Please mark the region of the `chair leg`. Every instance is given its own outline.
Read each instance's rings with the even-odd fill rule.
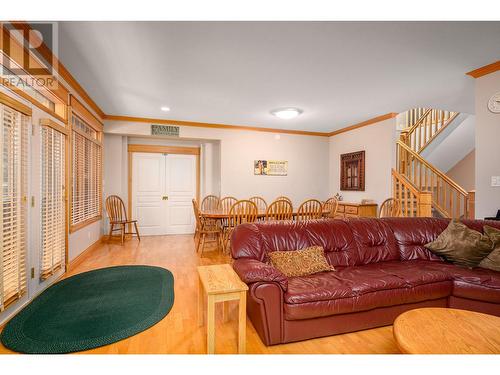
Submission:
[[[137,235],[137,237],[140,243],[140,237],[137,225],[136,221],[135,223],[134,221],[135,231]]]
[[[124,244],[125,230],[125,224],[122,224],[121,227],[121,242],[122,246]]]
[[[201,245],[201,251],[200,256],[203,256],[203,253],[205,244],[205,240],[206,234],[204,233],[202,234]]]
[[[110,229],[108,237],[108,241],[110,241],[112,237],[113,227],[114,229],[114,224],[111,224],[110,222]]]

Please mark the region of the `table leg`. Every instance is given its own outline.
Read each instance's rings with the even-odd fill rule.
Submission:
[[[201,281],[201,279],[199,279],[198,294],[198,324],[200,328],[203,325],[204,321],[204,290],[203,285]]]
[[[224,323],[228,322],[229,318],[229,301],[224,301],[223,303],[222,301],[223,309],[223,315],[222,313],[223,321]]]
[[[239,305],[238,336],[239,337],[238,342],[238,350],[240,354],[244,354],[246,351],[246,292],[241,292],[240,294]]]
[[[215,300],[213,295],[208,295],[207,312],[207,354],[215,354]]]

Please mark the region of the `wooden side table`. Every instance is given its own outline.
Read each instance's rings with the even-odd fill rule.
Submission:
[[[248,286],[242,282],[232,267],[228,264],[219,265],[201,266],[197,267],[199,278],[198,319],[199,326],[202,326],[204,321],[204,305],[205,295],[207,295],[207,353],[212,355],[215,351],[215,303],[235,300],[239,300],[239,305],[238,352],[242,354],[246,352],[246,294],[248,290]]]

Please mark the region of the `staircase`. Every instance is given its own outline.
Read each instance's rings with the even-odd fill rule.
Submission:
[[[392,169],[393,187],[393,196],[400,204],[402,216],[409,217],[425,217],[436,216],[450,218],[474,218],[474,192],[468,192],[440,170],[430,163],[422,156],[422,152],[430,145],[460,113],[432,109],[418,108],[406,112],[406,128],[402,130],[400,138],[396,143],[396,169]]]

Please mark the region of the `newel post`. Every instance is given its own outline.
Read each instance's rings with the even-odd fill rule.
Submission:
[[[418,211],[417,216],[420,217],[432,217],[432,193],[430,192],[421,192],[419,193],[418,204]]]
[[[467,218],[470,219],[475,219],[475,190],[472,190],[468,192],[467,201]]]

